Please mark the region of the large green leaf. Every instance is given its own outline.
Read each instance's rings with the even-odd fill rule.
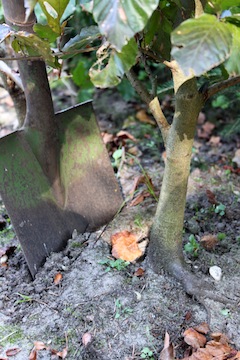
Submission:
[[[173,47],[171,52],[172,56],[179,64],[186,75],[192,73],[199,76],[225,61],[229,57],[232,44],[232,36],[231,25],[220,21],[213,15],[202,14],[202,16],[196,19],[191,19],[184,22],[172,33],[171,39]]]
[[[15,51],[16,52],[20,52],[28,56],[41,56],[47,63],[53,67],[57,67],[57,63],[55,62],[55,58],[52,54],[50,47],[49,42],[39,38],[39,37],[33,34],[22,31],[17,32],[13,33],[14,41],[12,42],[12,46]]]
[[[72,38],[66,43],[62,49],[63,52],[73,52],[83,48],[92,43],[93,41],[98,39],[101,35],[97,26],[88,26],[90,27],[83,28],[81,29],[80,34],[79,34]]]
[[[136,43],[134,39],[131,39],[128,44],[123,47],[121,52],[118,52],[114,49],[111,50],[108,61],[106,65],[104,65],[104,61],[107,55],[103,53],[103,55],[94,66],[90,69],[89,73],[91,80],[96,87],[104,88],[108,87],[112,87],[118,85],[121,81],[121,80],[124,75],[124,73],[128,71],[136,62],[136,56],[138,51]]]
[[[232,26],[233,32],[233,37],[232,48],[230,56],[228,60],[226,61],[225,66],[226,69],[230,75],[239,75],[240,73],[240,63],[239,59],[240,51],[240,28],[235,26]]]
[[[39,3],[42,9],[42,10],[47,18],[48,24],[52,29],[53,31],[59,35],[61,34],[61,25],[60,21],[63,14],[69,2],[69,0],[38,0]]]
[[[138,32],[142,30],[153,12],[158,7],[159,0],[94,0],[93,13],[96,22],[98,23],[101,33],[106,36],[107,40],[119,51],[121,51],[122,47]]]

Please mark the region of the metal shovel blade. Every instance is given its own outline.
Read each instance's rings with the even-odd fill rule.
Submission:
[[[0,140],[0,192],[18,238],[20,242],[31,273],[33,277],[48,255],[52,252],[62,250],[75,228],[80,233],[93,229],[110,221],[118,210],[122,202],[122,197],[105,147],[103,143],[91,104],[87,103],[73,108],[56,115],[59,127],[60,152],[59,156],[60,166],[60,175],[65,191],[65,203],[63,207],[59,207],[54,198],[50,182],[44,174],[40,165],[26,139],[24,130],[17,131],[5,137]]]

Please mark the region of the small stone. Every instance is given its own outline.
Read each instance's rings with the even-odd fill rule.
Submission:
[[[213,266],[209,268],[209,271],[210,275],[215,279],[213,280],[220,281],[222,277],[222,269],[220,267],[216,266]]]

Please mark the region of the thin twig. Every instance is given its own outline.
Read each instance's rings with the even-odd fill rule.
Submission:
[[[146,72],[148,76],[152,86],[152,90],[151,92],[154,98],[157,94],[157,77],[153,75],[152,71],[151,71],[150,67],[147,62],[146,57],[143,53],[142,51],[140,57],[142,61]]]
[[[130,71],[126,73],[126,75],[129,81],[140,97],[144,103],[146,103],[148,107],[149,105],[149,104],[153,99],[153,97],[145,87],[138,79],[137,76],[133,70],[134,69],[130,69]]]
[[[204,98],[207,100],[208,99],[212,96],[223,90],[240,83],[240,76],[235,76],[223,81],[217,83],[209,87],[204,94]]]

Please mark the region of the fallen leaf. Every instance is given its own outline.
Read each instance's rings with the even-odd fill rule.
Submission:
[[[144,275],[145,274],[145,270],[144,269],[140,267],[141,268],[139,268],[135,271],[134,276],[140,277]]]
[[[131,134],[128,131],[122,130],[120,131],[115,135],[119,138],[125,139],[129,139],[135,142],[137,142],[136,138]]]
[[[216,197],[215,199],[215,194],[211,191],[208,189],[207,188],[206,193],[209,203],[214,204],[214,205],[217,204]]]
[[[54,278],[54,284],[57,285],[60,283],[63,277],[63,276],[60,272],[56,274]]]
[[[222,344],[213,340],[211,341],[210,341],[206,344],[206,348],[210,354],[214,357],[216,357],[220,360],[223,360],[223,356],[228,355],[231,351],[232,350],[230,346],[227,344]]]
[[[129,196],[130,194],[132,199],[133,197],[133,196],[135,192],[141,183],[142,184],[147,184],[145,185],[149,186],[154,189],[154,186],[151,179],[147,173],[144,175],[140,175],[134,179],[134,182],[131,191],[129,192]]]
[[[37,360],[37,352],[35,348],[36,347],[34,347],[31,352],[29,356],[29,360]]]
[[[144,191],[141,192],[131,201],[129,205],[130,207],[135,206],[136,206],[142,202],[143,202],[145,198],[144,193]]]
[[[143,123],[147,123],[152,125],[156,125],[156,123],[146,112],[146,110],[142,109],[138,111],[135,116],[136,116],[136,117],[139,121]]]
[[[58,351],[53,349],[51,349],[51,353],[52,355],[56,355],[61,359],[65,359],[67,357],[68,349],[66,348],[65,347],[62,351]]]
[[[195,349],[197,349],[204,346],[205,345],[207,341],[205,336],[201,334],[194,329],[192,328],[190,328],[186,330],[183,335],[184,336],[184,340],[187,344],[191,346]]]
[[[205,139],[209,138],[212,132],[215,127],[216,126],[212,123],[207,121],[207,122],[204,123],[200,129],[198,129],[198,137],[201,138]]]
[[[87,332],[83,334],[82,338],[82,342],[85,347],[92,341],[92,337],[91,333]]]
[[[114,139],[114,135],[112,134],[110,134],[106,132],[103,132],[101,133],[104,144],[107,144],[113,141]]]
[[[6,355],[10,357],[13,356],[14,356],[22,350],[19,348],[12,348],[7,350],[6,351]]]
[[[218,136],[211,136],[208,142],[208,144],[215,146],[219,146],[220,144],[220,140],[222,139]]]
[[[164,347],[160,354],[159,359],[160,360],[173,360],[175,359],[174,354],[174,349],[173,345],[170,341],[170,337],[168,333],[166,331],[165,336],[164,343]]]
[[[229,341],[227,337],[225,337],[227,336],[223,334],[218,332],[219,333],[211,333],[210,335],[213,340],[220,343],[224,344],[228,344]]]
[[[126,261],[130,261],[130,262],[135,260],[143,255],[142,251],[139,249],[138,242],[139,241],[138,237],[134,234],[126,230],[119,232],[111,236],[112,250],[112,254],[115,258],[119,258]]]
[[[187,311],[187,313],[185,315],[185,321],[189,321],[192,317],[192,315],[191,311]]]
[[[0,360],[7,360],[9,359],[0,355]]]
[[[200,243],[203,247],[205,249],[209,251],[209,250],[213,250],[216,246],[218,244],[218,240],[216,235],[211,234],[203,236],[200,240]]]
[[[194,329],[200,333],[204,334],[206,335],[210,330],[209,325],[205,322],[202,323],[194,327]]]
[[[48,348],[43,342],[39,341],[35,341],[34,343],[34,347],[37,351],[40,350],[47,349]]]

